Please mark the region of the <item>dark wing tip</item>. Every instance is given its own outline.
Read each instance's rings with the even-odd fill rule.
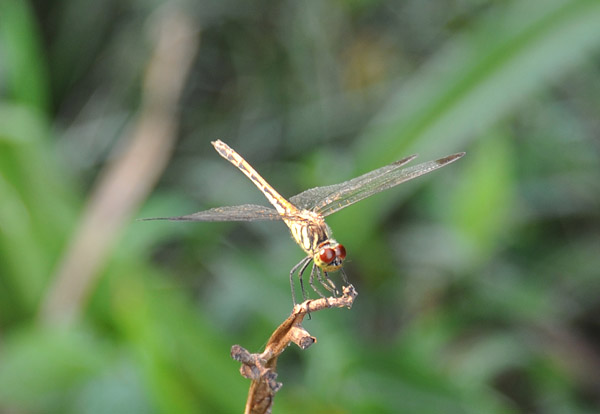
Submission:
[[[178,221],[179,218],[177,217],[153,217],[149,218],[139,218],[135,220],[138,221],[157,221],[161,220],[166,221]]]
[[[402,159],[396,161],[391,165],[399,166],[403,165],[413,160],[418,157],[418,154],[415,154],[411,155]]]
[[[440,159],[436,160],[436,163],[441,166],[448,164],[457,160],[463,157],[466,153],[467,152],[461,152],[455,154],[449,155]]]

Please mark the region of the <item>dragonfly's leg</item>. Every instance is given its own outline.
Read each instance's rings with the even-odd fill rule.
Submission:
[[[296,271],[300,268],[298,275],[300,282],[302,293],[303,299],[306,300],[306,294],[303,285],[302,275],[308,265],[312,259],[309,255],[303,259],[291,269],[290,274],[290,283],[292,295],[293,303],[294,307],[296,305],[296,301],[294,284],[294,280],[293,276]]]
[[[340,273],[341,273],[344,284],[347,286],[350,284],[346,274],[343,268],[344,267],[340,268]]]
[[[328,277],[328,273],[326,272],[324,272],[324,275],[327,282],[331,287],[334,290],[332,291],[336,291],[336,287],[333,281]]]
[[[351,286],[343,268],[344,267],[340,268],[340,271],[344,285],[345,286]]]
[[[303,296],[303,301],[305,301],[307,300],[307,296],[306,291],[304,287],[303,280],[303,274],[306,268],[309,263],[309,261],[306,262],[306,263],[301,269],[298,274],[299,279],[301,288],[302,298]]]
[[[316,292],[323,298],[325,298],[325,295],[324,295],[318,290],[314,284],[314,276],[316,272],[318,278],[322,285],[321,270],[318,266],[314,265],[311,271],[311,272],[309,281],[311,286],[315,292]]]
[[[321,284],[323,286],[336,297],[336,288],[333,282],[329,279],[328,274],[327,272],[323,272],[324,278],[323,277],[320,271],[319,271],[318,275],[319,281]]]

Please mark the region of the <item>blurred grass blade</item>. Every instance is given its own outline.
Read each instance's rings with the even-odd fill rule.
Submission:
[[[519,105],[529,94],[547,85],[550,80],[574,67],[600,44],[600,2],[589,0],[538,0],[527,2],[514,2],[503,11],[495,10],[480,21],[476,28],[453,39],[424,67],[419,75],[410,80],[395,93],[387,105],[378,115],[356,145],[358,170],[365,171],[387,163],[394,159],[413,152],[426,153],[426,157],[440,155],[461,150],[475,134],[490,126]],[[379,197],[375,207],[369,199],[346,212],[362,219],[354,221],[353,233],[357,241],[366,240],[364,234],[374,228],[373,221],[381,219],[382,214],[373,214],[372,208],[381,212],[396,202],[402,191],[395,191]]]
[[[506,239],[514,225],[511,207],[516,196],[516,181],[513,162],[515,152],[510,135],[504,130],[499,128],[486,135],[484,140],[475,145],[475,151],[471,151],[472,157],[465,162],[460,181],[453,189],[451,193],[451,200],[447,203],[450,207],[444,210],[448,226],[460,229],[462,234],[469,243],[469,250],[473,256],[464,261],[471,266],[475,267],[487,262],[497,247],[499,242]]]
[[[512,110],[527,96],[537,89],[548,85],[549,81],[573,67],[600,45],[600,2],[591,0],[538,0],[526,2],[514,2],[503,12],[497,10],[481,20],[476,28],[453,39],[425,66],[417,77],[411,80],[396,93],[362,138],[358,153],[362,154],[363,165],[382,165],[403,154],[411,153],[417,146],[422,154],[424,148],[439,155],[461,149],[468,139]]]
[[[48,275],[72,222],[74,198],[68,187],[69,183],[62,174],[48,146],[49,125],[38,110],[21,104],[1,103],[0,108],[0,198],[2,206],[0,210],[0,274],[4,275],[5,290],[1,292],[0,317],[9,319],[20,311],[25,310],[29,311],[35,306],[45,286]]]

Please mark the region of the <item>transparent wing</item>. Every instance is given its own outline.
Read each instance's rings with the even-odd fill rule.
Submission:
[[[342,190],[354,189],[360,187],[361,183],[374,180],[381,176],[386,174],[404,165],[417,157],[417,155],[410,156],[378,169],[369,172],[348,181],[338,184],[328,186],[318,187],[306,190],[294,196],[289,199],[294,205],[301,209],[313,210],[317,206],[324,203],[331,197]]]
[[[404,164],[414,159],[416,155],[408,157],[340,184],[310,189],[290,198],[291,202],[300,208],[314,211],[323,215],[327,216],[361,200],[442,167],[462,157],[465,152],[451,155],[432,161],[425,162],[411,167],[401,168]]]
[[[147,218],[141,220],[159,220],[182,221],[215,222],[236,221],[282,220],[283,216],[273,209],[268,207],[258,205],[246,204],[247,205],[219,207],[182,216],[172,217]]]

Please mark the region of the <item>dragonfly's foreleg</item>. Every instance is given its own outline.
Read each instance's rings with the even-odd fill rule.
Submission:
[[[348,286],[350,284],[346,274],[345,273],[343,267],[339,269],[342,277],[343,283],[344,281],[345,286]]]
[[[294,307],[296,305],[296,301],[294,284],[294,280],[293,276],[296,270],[300,269],[298,273],[298,277],[300,281],[301,288],[303,300],[306,300],[306,293],[303,285],[303,281],[302,276],[308,265],[312,261],[312,257],[308,256],[303,258],[300,262],[293,267],[290,272],[290,283],[292,295],[293,303]]]
[[[313,265],[310,276],[309,282],[314,291],[318,293],[322,298],[325,298],[325,295],[318,290],[314,284],[314,276],[316,272],[318,278],[322,285],[321,269],[317,266]]]
[[[344,286],[349,286],[350,284],[343,268],[343,267],[339,269],[341,274],[342,279],[344,284]],[[333,284],[329,278],[327,278],[327,273],[325,273],[325,275],[329,283]],[[336,287],[336,293],[340,293],[339,292]]]
[[[334,297],[336,297],[336,287],[335,285],[328,276],[328,272],[321,272],[321,269],[319,269],[318,276],[319,281],[323,287],[333,294]]]

